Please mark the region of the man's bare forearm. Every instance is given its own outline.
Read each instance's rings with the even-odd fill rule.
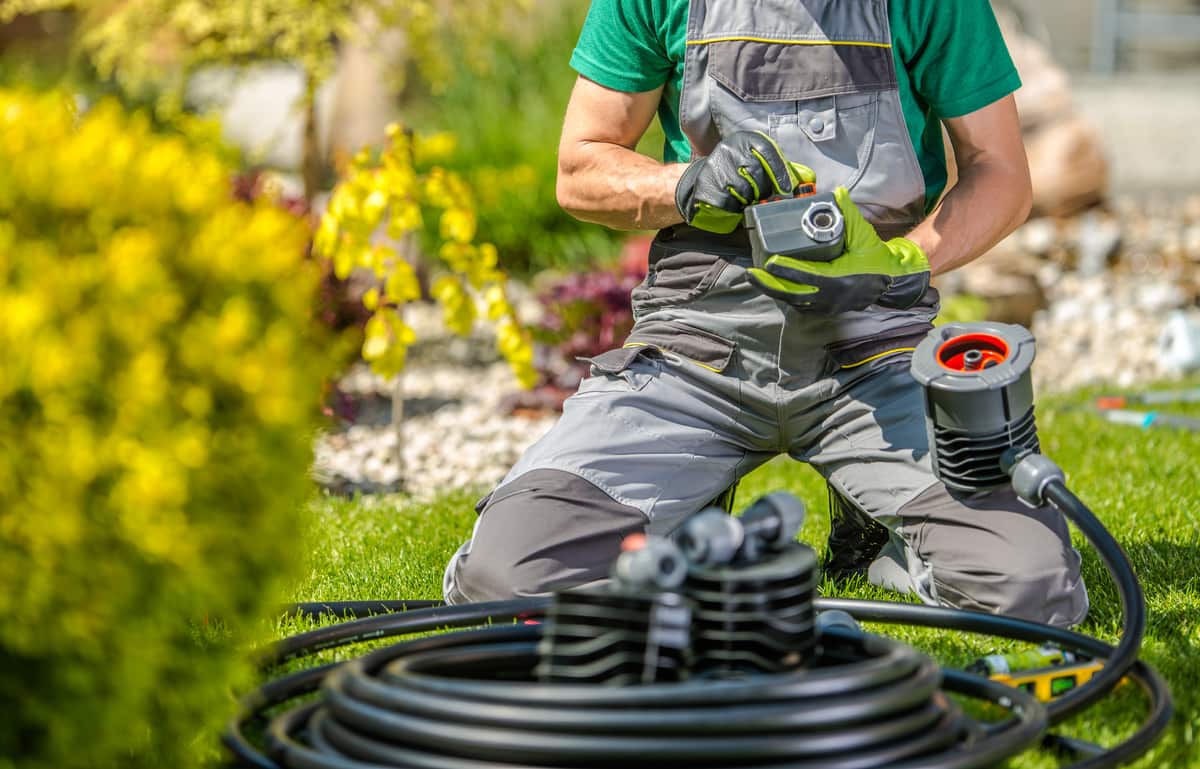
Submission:
[[[1028,216],[1031,199],[1028,184],[1028,175],[1008,168],[981,163],[963,169],[957,183],[934,212],[907,236],[922,248],[928,257],[933,275],[944,273],[967,264],[985,253],[1019,226]]]
[[[560,154],[557,194],[560,205],[576,218],[618,229],[637,230],[657,229],[683,222],[675,203],[675,188],[687,164],[664,164],[621,145],[593,141],[579,143]]]
[[[1013,97],[1008,96],[971,114],[945,121],[954,150],[959,172],[958,182],[947,194],[936,210],[908,236],[926,252],[934,275],[947,272],[968,263],[985,253],[1025,221],[1030,211],[1032,196],[1029,168],[1021,138],[1019,119]]]

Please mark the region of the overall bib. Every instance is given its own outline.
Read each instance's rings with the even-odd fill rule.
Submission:
[[[912,310],[871,307],[828,318],[804,313],[759,292],[746,277],[752,258],[744,229],[722,237],[682,225],[661,230],[651,247],[649,275],[632,295],[636,325],[624,346],[591,359],[592,374],[565,404],[561,420],[522,456],[497,489],[482,502],[475,531],[447,566],[443,592],[452,604],[529,594],[606,579],[623,537],[634,532],[666,534],[749,472],[783,452],[815,467],[864,523],[882,523],[885,545],[867,573],[873,583],[918,594],[926,602],[997,611],[1059,624],[1075,624],[1086,614],[1087,600],[1065,522],[1055,511],[1025,509],[1009,491],[970,498],[953,494],[934,478],[929,462],[921,391],[907,371],[912,349],[928,332],[938,304],[933,290]],[[725,134],[756,129],[772,135],[788,158],[812,167],[820,190],[844,185],[884,239],[909,232],[924,216],[925,185],[902,113],[891,48],[887,0],[691,0],[680,121],[696,156],[708,155]]]

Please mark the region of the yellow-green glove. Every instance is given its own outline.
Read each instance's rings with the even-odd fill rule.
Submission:
[[[842,256],[827,262],[805,261],[777,255],[768,258],[761,269],[749,269],[750,279],[764,293],[806,311],[827,315],[863,309],[873,304],[899,309],[908,309],[917,304],[929,287],[930,267],[926,255],[915,242],[901,237],[884,242],[851,200],[846,188],[836,188],[835,197],[845,219],[845,251]]]
[[[710,155],[695,161],[685,171],[675,189],[676,206],[686,222],[697,228],[719,234],[729,234],[741,223],[745,207],[756,202],[774,197],[791,195],[798,184],[815,182],[815,174],[807,167],[787,161],[778,145],[770,136],[760,131],[742,131],[733,134],[720,142]]]

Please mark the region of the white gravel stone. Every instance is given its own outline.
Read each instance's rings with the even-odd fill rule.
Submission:
[[[1042,218],[1029,221],[1015,234],[1017,241],[1025,251],[1041,256],[1048,255],[1058,242],[1059,238],[1058,226],[1053,219]]]
[[[423,499],[461,487],[489,488],[497,484],[523,451],[549,429],[556,417],[531,418],[506,414],[501,407],[504,397],[517,390],[517,383],[505,363],[494,363],[482,368],[444,365],[418,367],[404,373],[403,390],[407,402],[422,398],[435,398],[447,402],[432,412],[407,416],[401,425],[402,465],[396,463],[397,434],[389,425],[354,425],[339,433],[321,435],[315,447],[314,474],[324,485],[345,493],[402,490]],[[343,382],[344,388],[357,387],[359,393],[391,393],[391,386],[356,367]]]
[[[1065,276],[1050,292],[1050,307],[1036,316],[1032,330],[1038,342],[1038,352],[1034,367],[1035,388],[1040,392],[1059,392],[1090,385],[1106,384],[1126,388],[1178,374],[1163,363],[1160,341],[1169,309],[1183,305],[1187,297],[1169,281],[1156,277],[1107,272],[1093,277]]]

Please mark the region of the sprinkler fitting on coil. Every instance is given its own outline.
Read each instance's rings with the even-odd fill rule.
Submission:
[[[951,489],[966,492],[983,491],[1008,485],[1010,481],[1002,458],[1012,449],[1038,453],[1040,449],[1034,416],[1033,392],[1030,369],[1037,350],[1032,333],[1017,325],[988,323],[952,323],[936,328],[915,348],[911,368],[913,376],[925,389],[926,419],[934,474]]]

